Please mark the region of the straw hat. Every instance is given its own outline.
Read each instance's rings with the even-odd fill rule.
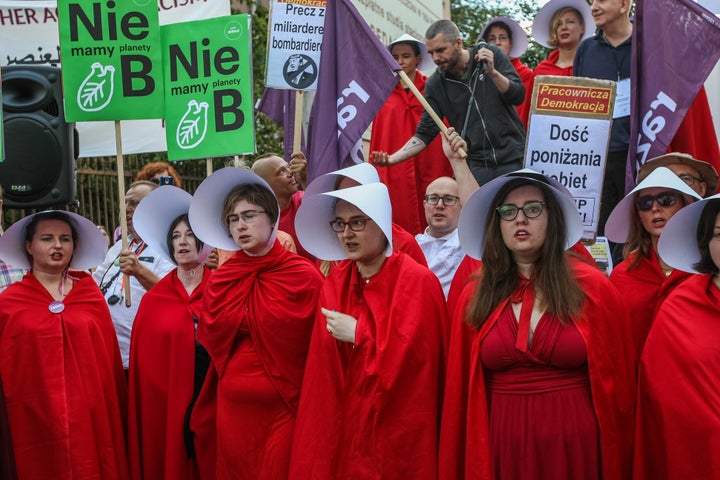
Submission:
[[[698,273],[694,266],[701,258],[696,236],[700,217],[704,208],[712,201],[720,200],[720,193],[686,206],[679,211],[668,221],[662,232],[658,242],[658,252],[663,261],[674,268],[691,273]]]
[[[241,250],[229,233],[222,217],[222,211],[225,199],[231,190],[240,184],[260,184],[272,193],[271,187],[260,177],[248,170],[232,167],[227,167],[216,171],[204,180],[198,187],[192,199],[188,213],[191,226],[194,234],[204,242],[218,248],[229,251]],[[277,235],[279,218],[273,228],[269,243],[273,243]]]
[[[378,225],[389,242],[384,255],[391,256],[393,251],[392,246],[392,223],[389,193],[386,186],[381,183],[370,183],[370,184],[321,193],[310,196],[306,195],[296,215],[295,225],[298,238],[302,246],[315,257],[330,261],[347,259],[346,253],[336,233],[332,229],[328,223],[336,218],[335,205],[338,199],[344,200],[358,208]]]
[[[141,200],[133,215],[133,225],[141,238],[173,263],[177,263],[168,248],[167,241],[167,235],[173,221],[181,215],[188,213],[192,199],[192,195],[178,187],[166,185],[153,190]],[[199,263],[204,263],[213,247],[206,243],[199,253]]]
[[[605,226],[605,235],[609,240],[619,243],[625,243],[628,239],[631,223],[634,219],[632,218],[633,210],[633,204],[636,193],[645,188],[660,187],[668,188],[689,196],[695,199],[702,198],[670,170],[664,167],[659,167],[652,172],[618,203],[609,216]]]
[[[568,7],[576,9],[581,13],[584,23],[585,31],[581,39],[581,41],[594,35],[595,28],[595,24],[590,5],[584,0],[549,0],[537,13],[534,18],[531,32],[534,39],[537,43],[547,48],[558,48],[549,43],[552,17],[557,11]]]
[[[391,42],[387,47],[391,54],[392,52],[392,47],[396,44],[402,42],[413,42],[417,44],[419,48],[421,59],[421,61],[417,68],[422,71],[427,71],[436,67],[436,66],[427,50],[425,43],[408,34],[404,34]]]
[[[51,210],[36,213],[25,217],[18,221],[8,228],[0,239],[0,256],[7,264],[17,268],[28,269],[32,267],[25,247],[26,227],[34,217],[43,215],[52,212],[57,212],[67,215],[70,219],[77,234],[77,242],[74,248],[73,255],[68,267],[75,270],[86,270],[96,267],[102,263],[107,251],[107,241],[97,226],[86,218],[72,212]]]
[[[481,40],[485,38],[486,32],[489,27],[496,22],[501,22],[506,24],[510,29],[512,33],[512,45],[508,56],[511,58],[517,58],[524,54],[528,47],[528,39],[527,35],[520,25],[514,20],[508,17],[500,16],[490,20],[483,29],[480,34],[478,40]]]
[[[491,206],[493,200],[502,187],[509,182],[518,178],[526,179],[538,184],[543,184],[548,187],[560,205],[565,219],[566,228],[565,249],[569,248],[581,238],[583,231],[583,227],[578,210],[572,197],[566,190],[557,188],[554,182],[544,175],[529,169],[522,169],[499,177],[487,183],[474,192],[463,207],[460,216],[458,227],[459,240],[462,248],[466,254],[481,261],[485,243],[486,225],[489,215],[496,214]]]
[[[695,159],[690,155],[683,153],[669,153],[646,161],[641,167],[638,173],[637,181],[641,183],[652,171],[661,166],[666,167],[679,164],[688,166],[698,171],[702,180],[707,184],[707,194],[713,194],[717,192],[718,184],[718,173],[714,166],[707,162]]]

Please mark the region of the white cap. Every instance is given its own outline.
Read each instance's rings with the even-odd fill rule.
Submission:
[[[479,35],[479,39],[484,39],[486,31],[491,25],[497,22],[501,22],[505,24],[510,28],[512,35],[512,45],[508,56],[511,58],[518,58],[524,54],[528,47],[528,38],[526,33],[516,21],[508,17],[500,16],[492,19],[488,22]]]
[[[388,50],[392,53],[392,48],[396,43],[405,42],[414,42],[418,45],[421,57],[421,61],[417,68],[422,71],[427,71],[437,67],[433,61],[431,56],[428,52],[425,43],[419,40],[408,34],[403,34],[392,42],[387,46]]]
[[[347,177],[356,181],[361,185],[372,183],[376,183],[380,181],[378,173],[374,166],[369,163],[364,162],[355,165],[321,175],[311,182],[305,190],[305,195],[313,195],[331,191],[336,189],[336,183],[340,178]]]
[[[531,32],[534,39],[537,43],[547,48],[558,48],[549,43],[552,17],[558,11],[564,8],[568,7],[576,9],[581,15],[583,20],[585,31],[580,41],[593,36],[595,29],[595,24],[590,5],[584,0],[549,0],[537,13],[534,18]]]

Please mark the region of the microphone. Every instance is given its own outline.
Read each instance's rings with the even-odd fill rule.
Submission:
[[[474,47],[474,53],[473,57],[482,48],[489,48],[487,43],[483,40],[479,40]],[[487,69],[487,63],[486,59],[476,63],[476,68],[478,68],[480,73],[482,74],[486,73]]]

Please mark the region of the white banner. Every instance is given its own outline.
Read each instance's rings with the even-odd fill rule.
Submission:
[[[60,66],[56,0],[0,0],[0,66],[25,65],[41,65]],[[230,9],[228,0],[158,0],[160,24],[177,23],[229,15]],[[163,151],[167,150],[163,120],[149,120],[121,121],[123,152],[128,154]],[[80,140],[80,157],[111,156],[116,154],[114,122],[83,122],[76,124]]]

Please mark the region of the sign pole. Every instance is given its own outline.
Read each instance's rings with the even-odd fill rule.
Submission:
[[[293,143],[293,152],[297,152],[301,150],[302,132],[303,109],[304,105],[304,91],[299,90],[296,91],[295,104],[294,122]]]
[[[121,234],[122,250],[128,249],[128,230],[126,214],[125,192],[124,161],[122,149],[122,142],[121,125],[119,120],[115,120],[116,157],[118,188],[118,195],[120,211]],[[123,274],[125,295],[125,306],[131,307],[131,293],[130,276],[127,274]]]

